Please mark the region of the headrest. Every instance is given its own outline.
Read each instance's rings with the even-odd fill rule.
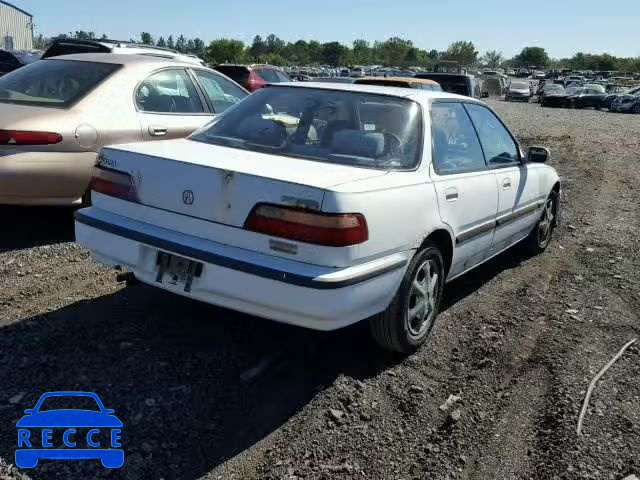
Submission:
[[[333,137],[332,148],[332,153],[344,155],[349,155],[370,158],[378,158],[383,154],[385,143],[384,134],[377,132],[371,132],[350,129],[336,131]]]

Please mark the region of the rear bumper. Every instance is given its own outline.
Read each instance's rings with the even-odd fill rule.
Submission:
[[[78,202],[88,187],[91,177],[96,158],[96,152],[51,152],[41,151],[37,152],[4,150],[0,151],[0,204],[23,205],[70,205]]]
[[[399,286],[413,251],[400,252],[364,264],[343,268],[323,267],[253,252],[154,226],[95,208],[76,211],[76,241],[89,249],[96,259],[108,265],[120,265],[132,271],[140,281],[200,301],[233,309],[254,315],[318,330],[334,330],[356,322],[380,312],[388,306]],[[180,287],[156,281],[158,270],[157,258],[160,251],[181,256],[204,264],[201,275],[193,280],[190,291]]]

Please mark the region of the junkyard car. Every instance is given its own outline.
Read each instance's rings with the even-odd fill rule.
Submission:
[[[620,112],[629,113],[640,114],[640,92],[633,94],[629,94],[619,95],[612,101],[610,110],[614,112]]]
[[[505,96],[505,101],[518,101],[529,102],[531,95],[531,89],[529,83],[527,82],[512,81],[508,87]]]
[[[556,84],[551,84],[547,83],[544,86],[539,98],[539,102],[542,107],[565,107],[568,97],[563,86]]]
[[[557,219],[560,182],[554,169],[543,164],[550,154],[545,148],[533,147],[526,154],[495,113],[478,100],[446,93],[378,86],[307,83],[292,83],[262,88],[187,139],[103,148],[92,182],[93,207],[76,212],[76,238],[102,263],[128,268],[142,282],[201,301],[284,322],[320,330],[333,330],[369,318],[374,338],[387,349],[410,353],[425,341],[437,314],[444,285],[522,240],[531,253],[543,252],[549,243]]]
[[[39,55],[28,51],[11,51],[0,50],[0,77],[19,68],[39,60]]]
[[[118,143],[185,137],[211,120],[215,116],[248,95],[246,91],[226,77],[208,68],[178,61],[139,55],[122,55],[106,53],[87,53],[52,58],[36,62],[0,77],[0,204],[37,205],[69,205],[79,202],[88,188],[97,154],[101,146]]]
[[[357,78],[354,83],[362,85],[371,85],[388,86],[404,88],[411,88],[434,91],[442,91],[441,86],[435,81],[426,79],[410,77],[365,77],[361,78]]]
[[[589,107],[598,109],[602,108],[602,103],[607,95],[603,87],[590,85],[580,88],[572,94],[567,97],[567,106],[570,108],[589,108]]]

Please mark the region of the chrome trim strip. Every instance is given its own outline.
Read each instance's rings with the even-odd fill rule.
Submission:
[[[491,220],[477,226],[462,232],[456,237],[456,244],[460,244],[495,228],[496,224],[496,220]]]
[[[511,212],[502,215],[498,217],[496,221],[496,225],[499,226],[515,220],[521,217],[529,214],[539,209],[546,202],[542,201],[536,201]]]

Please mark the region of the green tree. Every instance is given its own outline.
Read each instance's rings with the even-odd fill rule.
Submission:
[[[517,65],[526,67],[530,66],[545,67],[549,64],[550,59],[545,49],[541,47],[537,47],[524,47],[520,54],[516,56],[515,60]]]
[[[103,33],[101,37],[101,40],[105,40],[108,39],[107,35],[104,33]]]
[[[322,57],[323,61],[322,63],[334,66],[345,65],[349,64],[350,60],[350,52],[348,48],[338,42],[330,42],[322,45]]]
[[[187,41],[184,35],[180,34],[176,41],[175,45],[175,49],[180,52],[182,53],[186,53],[187,43]]]
[[[445,60],[456,61],[463,66],[472,66],[477,62],[478,52],[472,42],[468,41],[456,41],[450,45],[443,55]]]
[[[167,48],[174,49],[175,47],[175,45],[174,40],[172,35],[170,35],[167,40]]]
[[[248,51],[252,59],[257,62],[260,62],[262,58],[266,53],[266,45],[264,41],[260,35],[256,35],[253,40],[253,42]]]
[[[285,42],[279,38],[274,34],[271,34],[266,38],[265,45],[265,53],[278,54],[282,53],[285,46]]]
[[[495,50],[489,50],[481,57],[481,62],[489,68],[494,70],[501,66],[504,60],[502,52]]]
[[[163,48],[165,48],[167,47],[167,43],[163,36],[160,36],[156,44],[156,46]]]
[[[154,41],[153,38],[150,33],[146,32],[142,32],[141,35],[141,43],[142,43],[146,45],[154,45]]]
[[[194,38],[193,40],[193,44],[194,44],[192,53],[201,58],[204,58],[206,54],[205,52],[206,48],[205,44],[203,40],[199,38]]]
[[[371,63],[372,55],[372,51],[369,42],[363,39],[358,39],[353,42],[352,56],[354,64],[366,65]]]
[[[373,61],[388,66],[399,66],[404,65],[408,52],[413,46],[412,41],[403,39],[398,37],[392,37],[383,42],[375,41],[373,48]]]
[[[212,41],[206,49],[206,57],[209,63],[239,63],[244,61],[244,57],[245,47],[243,41],[223,38]]]

